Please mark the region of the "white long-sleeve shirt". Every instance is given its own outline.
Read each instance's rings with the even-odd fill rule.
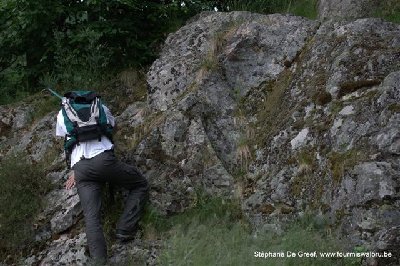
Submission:
[[[81,142],[73,148],[71,156],[71,168],[82,158],[89,159],[105,151],[105,150],[109,150],[113,148],[112,142],[106,137],[102,136],[100,141],[96,139],[88,141]],[[64,121],[64,117],[61,109],[57,116],[56,132],[56,136],[65,137],[68,133]],[[107,121],[111,126],[115,127],[115,119],[112,115],[110,111],[107,107],[103,105],[104,110],[106,114]]]

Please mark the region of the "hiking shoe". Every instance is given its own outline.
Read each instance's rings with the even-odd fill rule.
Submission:
[[[116,239],[120,241],[121,242],[126,242],[135,239],[137,230],[137,228],[136,227],[133,231],[129,232],[129,231],[117,229],[116,232]]]

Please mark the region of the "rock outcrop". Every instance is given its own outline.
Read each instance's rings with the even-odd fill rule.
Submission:
[[[285,64],[291,64],[314,33],[318,23],[297,17],[277,15],[266,16],[242,12],[222,14],[210,14],[182,28],[168,37],[160,58],[155,61],[148,74],[150,108],[154,112],[159,111],[165,117],[147,139],[141,143],[135,153],[138,160],[154,158],[151,166],[152,176],[165,179],[165,175],[175,174],[168,183],[175,188],[175,194],[178,187],[182,196],[174,198],[182,206],[174,206],[172,211],[177,212],[189,207],[194,198],[187,193],[195,188],[202,188],[214,194],[230,196],[234,194],[234,179],[232,175],[241,159],[249,155],[238,152],[238,142],[245,137],[241,128],[244,121],[240,121],[241,117],[235,116],[241,98],[262,84],[271,82],[279,77],[286,68]],[[158,192],[169,201],[171,197],[165,190],[165,183]],[[153,156],[163,154],[162,160],[166,162],[160,165],[160,160]],[[170,210],[164,207],[159,210]]]
[[[327,217],[332,228],[340,232],[352,246],[361,245],[376,251],[390,251],[396,256],[386,263],[399,264],[400,226],[400,112],[400,25],[369,18],[363,19],[319,22],[288,15],[262,15],[245,12],[218,13],[209,12],[202,14],[168,37],[160,56],[153,64],[148,73],[148,102],[133,102],[117,119],[121,127],[117,135],[124,144],[120,151],[125,160],[135,162],[148,178],[151,185],[151,205],[162,214],[182,213],[196,204],[198,191],[229,198],[241,198],[242,208],[255,228],[279,221],[289,220],[308,211]],[[87,260],[82,243],[84,236],[80,229],[71,235],[68,231],[80,218],[80,208],[75,192],[66,193],[59,188],[49,193],[48,198],[57,197],[43,214],[47,222],[38,235],[39,240],[47,240],[49,244],[45,249],[27,259],[26,264],[60,262],[81,264]],[[12,115],[1,109],[0,122],[0,134],[8,137],[1,140],[1,153],[5,154],[13,149],[28,149],[33,159],[40,159],[56,143],[53,137],[54,112],[29,126],[22,115]],[[113,247],[113,260],[116,264],[126,256],[137,256],[146,263],[154,264],[159,243],[139,240],[131,250],[120,246]],[[57,146],[59,154],[52,164],[55,169],[49,176],[60,186],[66,173],[62,171],[61,147]],[[328,1],[320,1],[321,19],[336,15]],[[40,139],[34,134],[39,131],[49,137]],[[355,11],[358,15],[346,14],[347,18],[359,16],[363,11]],[[27,131],[22,139],[18,132],[21,128]],[[347,0],[347,12],[353,2]],[[64,249],[71,245],[73,251]]]
[[[182,135],[191,133],[192,121],[201,121],[201,136],[205,136],[227,173],[234,175],[240,166],[240,159],[249,162],[248,172],[242,176],[243,181],[233,178],[236,190],[243,200],[243,207],[257,228],[278,217],[285,218],[310,210],[319,212],[328,218],[333,227],[338,228],[351,244],[365,246],[370,250],[390,251],[398,257],[400,219],[399,204],[399,119],[398,108],[400,85],[400,26],[377,19],[363,19],[347,22],[329,21],[321,25],[298,17],[276,15],[262,16],[245,13],[225,14],[206,14],[198,20],[184,27],[167,39],[162,55],[153,65],[149,73],[149,103],[153,110],[163,111],[168,117],[151,141],[158,139],[162,148],[172,143],[176,149],[182,142]],[[185,146],[168,153],[169,158],[181,161],[192,163],[200,161],[183,154],[189,150]],[[176,164],[175,169],[180,169],[181,181],[188,175],[184,168]],[[208,177],[203,173],[201,183],[209,188]],[[195,173],[190,184],[195,184],[200,173]],[[150,143],[149,138],[141,144]]]

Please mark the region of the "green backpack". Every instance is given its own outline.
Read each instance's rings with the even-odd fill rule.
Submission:
[[[64,147],[67,157],[67,164],[68,162],[73,148],[81,142],[97,139],[100,141],[102,136],[106,136],[112,143],[112,135],[113,127],[107,122],[107,118],[101,99],[101,97],[92,91],[72,91],[65,94],[62,103],[62,112],[67,132],[67,134],[65,138]]]

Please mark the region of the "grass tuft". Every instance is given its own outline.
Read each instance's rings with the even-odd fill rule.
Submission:
[[[352,168],[359,163],[368,160],[368,154],[364,151],[358,150],[352,149],[354,150],[349,150],[343,153],[335,152],[333,151],[328,154],[328,158],[330,163],[330,169],[332,173],[332,177],[335,184],[339,184],[341,182],[345,172]]]
[[[45,163],[34,164],[28,160],[26,155],[21,153],[11,155],[2,159],[0,163],[0,257],[0,261],[7,259],[8,263],[16,260],[20,257],[27,254],[34,245],[34,222],[33,218],[38,214],[42,206],[42,198],[52,187],[45,174]]]
[[[264,14],[281,13],[288,13],[309,18],[312,19],[316,19],[317,15],[317,10],[316,6],[317,4],[317,0],[244,0],[230,0],[227,5],[228,11],[246,11]]]

